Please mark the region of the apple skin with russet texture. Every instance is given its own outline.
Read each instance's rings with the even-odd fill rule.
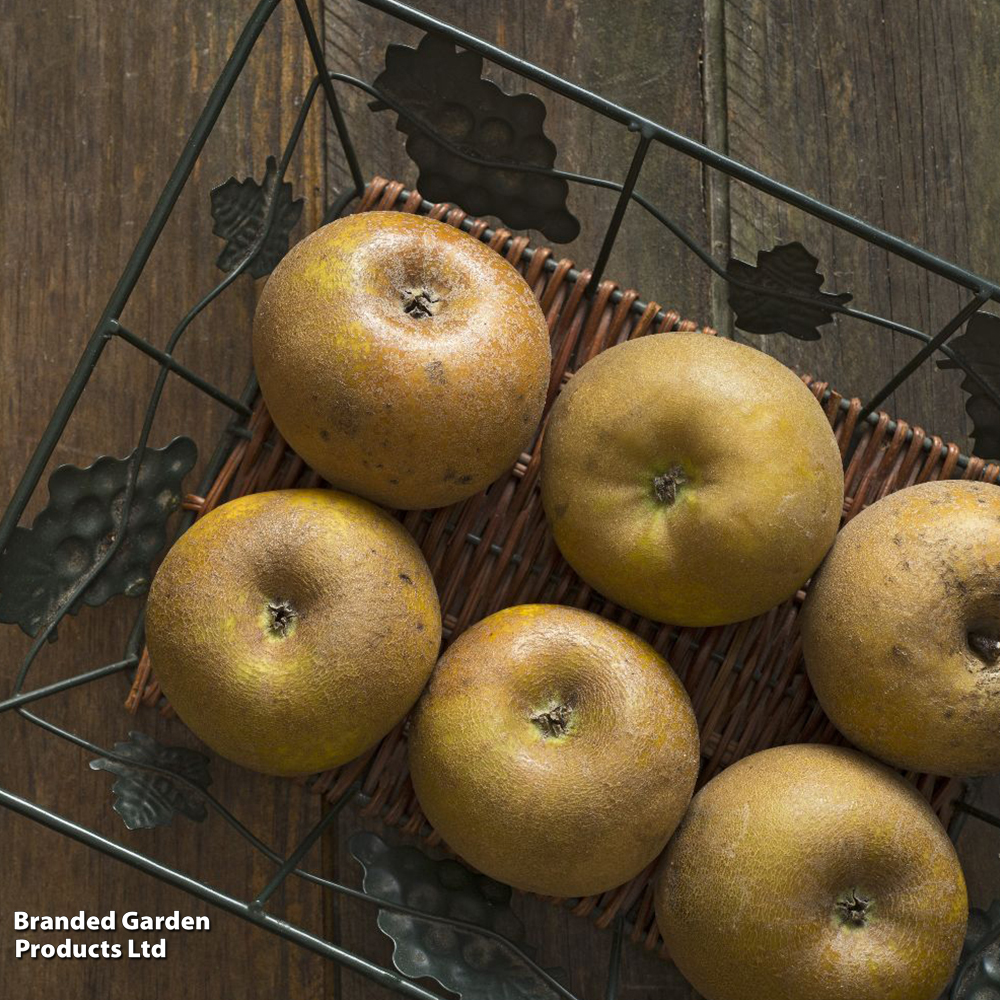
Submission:
[[[486,245],[451,225],[403,212],[366,212],[344,217],[312,233],[293,248],[270,276],[256,308],[253,337],[254,363],[264,399],[279,431],[304,460],[330,483],[394,509],[439,508],[475,494],[508,470],[535,437],[550,377],[551,352],[546,320],[529,286],[509,262]]]
[[[435,586],[422,553],[400,523],[366,500],[335,490],[305,489],[250,494],[225,503],[194,523],[171,548],[153,580],[147,606],[147,640],[153,672],[182,721],[217,753],[245,767],[275,775],[307,775],[343,764],[373,745],[404,717],[423,689],[439,652],[442,622]]]
[[[679,678],[651,646],[622,627],[581,609],[554,605],[521,605],[497,612],[467,629],[444,653],[412,717],[408,748],[411,778],[423,812],[453,850],[486,875],[524,890],[561,897],[587,896],[615,888],[640,873],[660,853],[691,799],[699,767],[699,733],[689,698]]]
[[[543,444],[541,486],[545,511],[560,551],[577,573],[598,592],[640,615],[682,626],[721,625],[754,617],[793,596],[815,570],[834,541],[843,505],[844,477],[839,449],[827,417],[810,391],[793,372],[761,351],[700,332],[648,335],[605,350],[575,373],[551,410]]]
[[[822,708],[841,732],[857,747],[898,767],[947,776],[982,776],[1000,772],[1000,487],[986,482],[946,480],[918,484],[889,494],[856,515],[845,525],[810,589],[801,617],[804,656],[810,681]]]
[[[848,748],[803,743],[768,749],[743,758],[717,775],[698,792],[665,853],[655,896],[656,917],[670,957],[701,997],[713,1000],[937,1000],[948,983],[962,950],[969,910],[965,882],[956,851],[940,821],[916,788],[885,766]]]

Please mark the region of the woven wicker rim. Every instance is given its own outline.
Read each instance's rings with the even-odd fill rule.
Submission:
[[[561,603],[592,610],[633,630],[663,654],[687,687],[700,726],[703,759],[699,787],[734,760],[770,746],[799,742],[844,743],[817,704],[804,671],[796,619],[805,592],[756,618],[732,625],[709,628],[679,628],[646,620],[604,599],[580,580],[558,553],[542,513],[538,487],[541,438],[552,401],[574,371],[607,347],[653,332],[710,330],[652,302],[637,312],[638,292],[603,280],[591,298],[585,295],[592,273],[563,258],[550,265],[551,249],[539,246],[525,258],[529,240],[504,229],[488,232],[485,220],[470,220],[462,210],[444,202],[433,206],[429,216],[466,229],[504,255],[524,275],[545,312],[552,341],[552,373],[542,426],[529,452],[522,454],[508,476],[463,503],[433,511],[409,511],[398,515],[423,549],[439,589],[446,643],[476,621],[504,607],[525,603]],[[915,483],[956,477],[996,483],[1000,467],[974,457],[960,463],[960,448],[881,412],[876,422],[865,422],[845,473],[844,523],[882,496]],[[442,841],[422,815],[408,776],[404,721],[376,746],[344,766],[300,782],[312,792],[334,800],[367,770],[362,811],[434,846]],[[286,446],[259,398],[248,426],[250,437],[238,439],[206,497],[187,496],[183,505],[200,517],[228,499],[258,491],[322,485],[322,479]],[[654,918],[653,887],[657,860],[629,882],[601,895],[576,900],[550,899],[605,928],[619,913],[627,914],[630,939],[667,955]],[[821,402],[845,457],[857,429],[861,408],[859,399],[847,400],[824,383],[803,375],[803,380]],[[374,178],[356,211],[387,210],[419,212],[423,198],[398,182]],[[910,773],[909,777],[946,824],[961,786],[957,780]],[[159,705],[164,715],[174,712],[164,700],[144,650],[125,708]]]

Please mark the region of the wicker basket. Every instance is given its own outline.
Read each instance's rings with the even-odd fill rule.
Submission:
[[[700,785],[738,758],[770,746],[796,742],[843,742],[818,705],[804,672],[796,620],[804,593],[752,620],[714,628],[678,628],[646,620],[606,600],[580,580],[559,554],[543,516],[538,487],[542,430],[508,475],[478,495],[447,509],[403,512],[398,516],[420,544],[439,589],[446,643],[476,621],[504,607],[524,603],[560,603],[593,610],[636,632],[666,657],[689,691],[701,731],[703,761]],[[498,229],[488,241],[522,272],[541,303],[552,338],[553,367],[546,409],[573,372],[606,347],[652,332],[699,329],[698,325],[651,301],[641,313],[633,309],[639,294],[604,280],[591,298],[585,295],[591,275],[564,259],[547,267],[553,251],[537,247],[526,261],[527,239]],[[885,494],[917,482],[960,477],[996,482],[1000,468],[973,457],[960,466],[958,448],[881,412],[876,422],[863,422],[845,473],[844,522]],[[422,815],[408,777],[404,722],[358,760],[305,782],[312,792],[335,799],[368,768],[363,811],[432,845],[440,841]],[[319,485],[322,479],[289,450],[258,398],[249,426],[251,437],[239,439],[206,497],[188,496],[184,505],[201,516],[230,498],[258,491]],[[631,939],[664,952],[653,913],[652,864],[630,882],[605,894],[568,902],[575,914],[590,916],[602,927],[635,907],[629,922]],[[806,375],[803,379],[823,405],[845,456],[855,436],[862,404],[847,399]],[[418,210],[422,198],[415,191],[404,197],[402,184],[376,177],[356,210]],[[947,824],[960,784],[955,781],[910,773],[910,778]],[[169,713],[144,652],[126,705],[129,710],[159,704]],[[448,204],[438,204],[430,215],[459,226],[467,214]],[[470,232],[485,240],[487,223],[477,219]]]

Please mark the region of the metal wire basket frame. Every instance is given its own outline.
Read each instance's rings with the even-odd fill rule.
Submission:
[[[263,215],[224,278],[179,321],[163,349],[123,326],[119,319],[204,145],[265,26],[281,0],[260,0],[242,31],[157,202],[0,521],[0,554],[4,553],[106,345],[120,339],[155,360],[160,367],[137,444],[124,469],[124,495],[109,543],[41,625],[15,677],[9,697],[0,702],[0,715],[11,712],[114,767],[138,768],[166,778],[196,797],[277,866],[272,879],[251,898],[242,899],[219,891],[204,881],[95,832],[54,811],[0,788],[0,803],[7,808],[345,966],[404,995],[425,1000],[440,1000],[440,995],[392,969],[374,963],[266,910],[267,902],[290,874],[372,904],[381,910],[420,917],[493,939],[529,968],[548,993],[575,1000],[571,993],[516,945],[477,924],[434,915],[328,880],[299,866],[301,861],[346,803],[360,795],[365,776],[360,775],[287,858],[274,853],[195,780],[161,760],[138,760],[121,748],[106,749],[35,714],[28,705],[135,667],[143,645],[143,616],[140,610],[121,660],[31,690],[25,687],[34,661],[41,648],[115,556],[126,535],[153,420],[168,376],[176,375],[231,411],[234,416],[209,462],[198,493],[202,495],[218,473],[234,436],[249,436],[246,426],[257,385],[252,377],[238,399],[177,361],[172,352],[199,313],[256,262],[275,227],[284,175],[316,96],[321,90],[353,182],[326,210],[324,222],[339,216],[365,189],[365,179],[337,99],[337,85],[359,88],[451,154],[481,167],[521,171],[605,188],[618,194],[588,286],[597,288],[631,201],[652,215],[732,288],[766,301],[828,310],[913,337],[923,345],[864,406],[861,418],[876,423],[876,407],[935,353],[942,353],[999,409],[1000,395],[947,341],[989,301],[1000,302],[1000,285],[835,208],[484,41],[395,0],[357,1],[473,53],[622,127],[634,136],[634,153],[621,182],[533,164],[489,160],[461,148],[391,94],[355,77],[329,71],[306,0],[293,0],[317,70],[280,159],[269,171],[262,190]],[[763,287],[713,258],[675,222],[636,190],[647,151],[655,141],[953,283],[969,293],[968,302],[933,335],[846,305],[845,301],[788,287]],[[1000,938],[1000,922],[968,953],[951,995],[964,995],[970,971]],[[615,918],[607,997],[614,997],[626,917]],[[955,838],[966,815],[1000,826],[1000,820],[962,801],[949,831]],[[180,518],[181,532],[192,522],[192,513]],[[641,312],[647,304],[636,301],[631,308]],[[941,447],[928,438],[925,448]]]

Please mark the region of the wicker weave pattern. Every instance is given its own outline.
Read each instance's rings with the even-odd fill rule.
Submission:
[[[541,431],[530,452],[522,455],[510,474],[484,492],[454,507],[399,515],[423,549],[439,589],[446,642],[480,619],[506,606],[535,602],[562,603],[593,610],[636,632],[663,654],[688,688],[701,729],[703,761],[700,785],[738,758],[775,744],[842,741],[815,701],[804,672],[796,620],[804,593],[757,618],[734,625],[710,628],[678,628],[651,622],[608,602],[582,582],[560,556],[545,522],[538,494]],[[505,255],[521,271],[541,303],[552,337],[553,367],[546,410],[573,370],[607,347],[650,332],[700,329],[671,310],[655,323],[660,307],[652,302],[639,316],[631,309],[639,293],[626,289],[617,305],[610,300],[617,285],[604,280],[591,300],[584,296],[591,272],[570,280],[571,261],[560,259],[553,270],[544,269],[552,250],[537,247],[529,264],[523,256],[529,240],[499,229],[489,242],[495,250],[510,242]],[[925,432],[881,413],[876,425],[866,424],[846,472],[845,521],[885,494],[920,481],[961,477],[996,482],[1000,467],[972,458],[964,470],[958,466],[959,448],[933,437],[927,450]],[[318,485],[322,481],[282,441],[260,400],[248,425],[252,436],[239,439],[207,497],[188,497],[184,505],[202,515],[229,498],[263,490]],[[368,766],[365,813],[382,813],[385,822],[433,844],[440,840],[422,816],[408,777],[404,723],[358,760],[307,782],[313,792],[336,798]],[[602,927],[640,901],[631,923],[631,939],[662,950],[653,912],[652,866],[619,889],[573,903],[573,913],[590,916]],[[841,396],[808,376],[803,379],[823,404],[845,454],[858,421],[861,403],[855,399],[845,406]],[[357,210],[394,209],[416,212],[421,200],[416,192],[400,205],[401,184],[376,177]],[[909,775],[946,823],[958,783],[925,775]],[[158,704],[161,694],[144,653],[126,707]],[[461,210],[439,203],[430,215],[457,226],[467,217]],[[471,233],[481,238],[487,223],[476,220]]]

